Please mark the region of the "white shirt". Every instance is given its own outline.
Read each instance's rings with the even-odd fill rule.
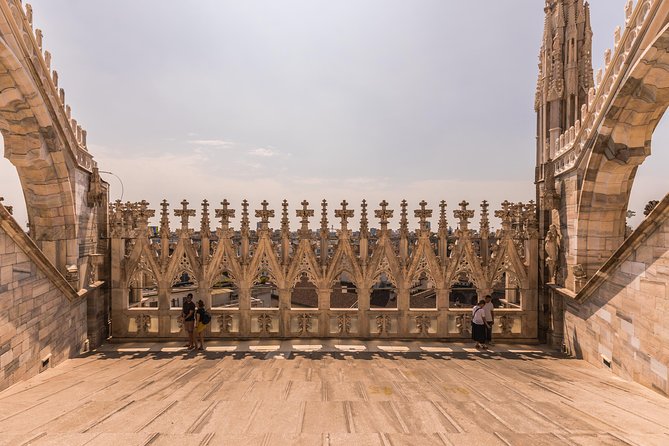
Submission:
[[[478,325],[482,325],[485,323],[484,320],[484,315],[485,311],[477,305],[472,310],[472,321],[473,323]]]
[[[488,322],[492,322],[493,320],[493,313],[494,305],[490,302],[486,302],[484,306],[483,307],[484,312],[486,321]]]

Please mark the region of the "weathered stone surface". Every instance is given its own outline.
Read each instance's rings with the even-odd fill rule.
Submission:
[[[625,378],[634,380],[665,395],[669,395],[669,320],[667,316],[669,308],[669,269],[663,266],[669,262],[669,242],[665,235],[669,229],[669,196],[667,196],[604,265],[596,277],[587,284],[576,297],[585,311],[572,311],[569,305],[565,316],[565,344],[571,353],[600,367],[606,367]]]
[[[208,352],[192,354],[174,344],[116,344],[72,360],[0,393],[0,424],[0,444],[33,440],[33,444],[145,444],[149,439],[156,444],[206,444],[367,445],[563,444],[602,444],[620,442],[656,444],[669,437],[669,406],[666,399],[636,384],[624,382],[602,370],[534,346],[497,347],[491,352],[469,352],[459,344],[385,342],[355,343],[364,352],[346,353],[346,341],[295,341],[254,343],[255,350],[273,351],[268,353],[253,351],[249,343],[210,344]],[[391,349],[405,353],[387,353]]]

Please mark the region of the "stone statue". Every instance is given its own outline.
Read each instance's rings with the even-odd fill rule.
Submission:
[[[560,237],[556,226],[552,223],[547,233],[545,239],[545,250],[547,254],[546,261],[549,271],[549,282],[556,282],[559,251],[560,241]]]

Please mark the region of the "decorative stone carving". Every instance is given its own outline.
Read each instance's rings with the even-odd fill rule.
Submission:
[[[560,237],[556,225],[551,225],[546,235],[545,240],[546,262],[548,267],[549,277],[548,276],[549,282],[555,283],[557,279],[557,275],[559,262],[558,255],[559,257]]]
[[[150,315],[142,313],[136,316],[135,319],[138,334],[147,334],[151,326],[151,319]]]
[[[309,334],[312,327],[312,323],[311,320],[313,316],[308,313],[302,313],[298,315],[297,314],[298,330],[299,335]]]
[[[498,317],[498,325],[500,328],[501,334],[504,336],[510,335],[512,333],[513,321],[513,316],[506,314]]]
[[[432,320],[429,316],[425,315],[418,315],[415,319],[417,329],[418,329],[420,334],[423,335],[427,335],[429,330],[431,327]]]
[[[388,334],[391,329],[391,325],[392,321],[391,317],[388,315],[380,315],[375,318],[378,332],[379,336],[380,335]]]
[[[337,317],[337,321],[338,333],[341,334],[348,334],[350,333],[351,325],[351,321],[352,323],[351,317],[347,314],[342,314],[338,316]]]
[[[460,334],[464,336],[471,334],[471,322],[472,316],[468,313],[461,313],[456,318],[456,326]]]
[[[272,328],[272,318],[270,314],[267,313],[263,313],[258,316],[257,321],[258,326],[260,333],[269,334]]]
[[[91,174],[89,182],[89,189],[87,195],[87,205],[90,207],[103,206],[105,202],[105,196],[98,168],[94,167]]]
[[[232,329],[232,325],[233,319],[231,315],[229,314],[223,314],[218,316],[217,320],[219,327],[220,332],[223,333],[227,334],[231,333]],[[271,320],[270,323],[271,325]]]

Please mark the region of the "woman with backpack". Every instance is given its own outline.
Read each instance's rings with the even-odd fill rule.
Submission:
[[[210,315],[205,309],[204,302],[200,299],[197,303],[198,307],[196,311],[196,332],[197,338],[199,342],[198,349],[200,350],[204,350],[204,333],[206,326],[210,323],[211,319]]]

